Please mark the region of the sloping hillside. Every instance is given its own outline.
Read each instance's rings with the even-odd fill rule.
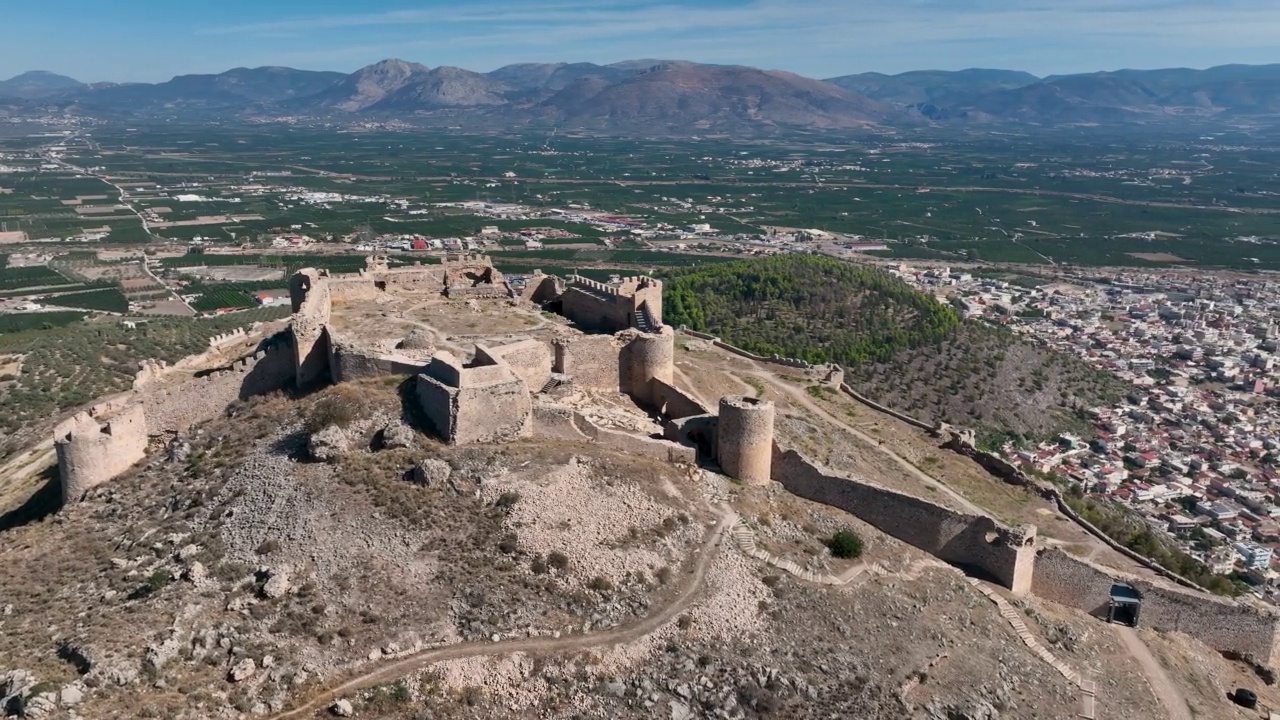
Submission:
[[[812,362],[836,362],[846,367],[848,382],[869,396],[928,421],[942,420],[961,426],[978,428],[981,437],[991,442],[1008,437],[1043,438],[1065,430],[1083,431],[1078,411],[1114,399],[1121,390],[1120,382],[1072,357],[1037,346],[1005,330],[958,319],[954,311],[880,270],[827,258],[788,256],[712,266],[678,273],[668,280],[665,301],[665,320],[715,334],[752,352],[802,358]]]

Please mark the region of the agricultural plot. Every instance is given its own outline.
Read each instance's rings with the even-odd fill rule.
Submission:
[[[73,163],[106,169],[143,208],[155,208],[163,220],[153,234],[177,240],[254,242],[270,234],[299,231],[316,238],[337,237],[367,226],[380,234],[418,234],[433,237],[474,236],[487,224],[509,231],[551,224],[549,220],[496,220],[445,207],[414,215],[393,202],[371,201],[314,205],[284,198],[311,189],[406,202],[416,208],[457,201],[516,203],[539,208],[578,206],[678,226],[707,222],[723,234],[758,234],[766,226],[818,229],[885,240],[891,256],[991,262],[1101,264],[1193,264],[1280,270],[1280,182],[1274,172],[1277,150],[1272,139],[1230,131],[1209,139],[1198,134],[1072,128],[1013,135],[921,128],[909,137],[817,135],[741,142],[726,139],[644,140],[545,134],[467,135],[452,131],[342,133],[306,127],[103,127],[94,131],[95,146],[73,146]],[[80,216],[67,203],[107,194],[89,204],[114,204],[115,192],[99,179],[60,173],[28,173],[0,198],[0,230],[34,238],[69,237],[105,225],[107,243],[152,242],[135,218]],[[551,262],[608,262],[608,257],[554,254],[577,239],[546,239]],[[565,225],[586,242],[597,242],[602,234],[584,226]],[[208,201],[175,203],[179,193],[199,194]],[[636,257],[616,262],[648,264],[656,259]],[[510,254],[516,265],[530,259]]]
[[[62,294],[50,297],[44,301],[48,304],[57,306],[120,313],[126,313],[129,309],[129,301],[119,289],[113,287],[85,292]]]
[[[0,292],[10,291],[33,287],[63,285],[70,284],[69,280],[53,270],[44,266],[16,267],[7,267],[8,256],[0,253]]]

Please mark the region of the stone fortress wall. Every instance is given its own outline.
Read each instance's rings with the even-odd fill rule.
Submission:
[[[1030,525],[1014,528],[1005,527],[988,516],[962,514],[926,500],[863,481],[834,475],[795,452],[778,450],[773,463],[773,479],[797,496],[844,510],[882,531],[947,561],[993,579],[1017,593],[1031,590],[1035,566],[1035,527]]]
[[[78,501],[90,489],[117,476],[144,459],[149,439],[160,435],[184,433],[191,425],[214,417],[234,401],[292,385],[294,373],[294,356],[290,334],[284,333],[260,342],[254,338],[266,328],[257,324],[248,331],[238,330],[211,337],[207,350],[169,365],[159,361],[143,361],[135,375],[131,389],[72,417],[55,427],[54,442],[64,504]],[[197,371],[218,362],[227,364]]]
[[[1041,550],[1037,558],[1031,592],[1050,601],[1080,610],[1103,619],[1107,617],[1110,591],[1115,584],[1124,584],[1136,590],[1142,597],[1139,624],[1164,631],[1182,632],[1218,651],[1239,656],[1260,667],[1277,668],[1280,661],[1280,616],[1272,611],[1235,602],[1196,591],[1155,582],[1096,565],[1055,548]]]
[[[574,278],[567,285],[547,275],[529,285],[525,295],[559,308],[582,328],[612,328],[612,334],[580,334],[547,344],[533,338],[498,346],[478,345],[469,364],[445,352],[436,352],[429,362],[348,345],[333,333],[329,321],[333,303],[373,299],[390,288],[468,298],[512,298],[510,289],[486,258],[462,257],[442,265],[389,270],[372,263],[365,272],[341,276],[305,269],[290,279],[294,312],[289,333],[259,347],[253,354],[194,379],[206,384],[205,405],[221,405],[265,389],[387,374],[414,376],[416,398],[433,429],[449,443],[498,442],[533,436],[585,440],[632,453],[683,463],[714,459],[726,473],[750,483],[776,481],[795,495],[844,510],[886,533],[1017,592],[1028,592],[1096,615],[1105,612],[1112,584],[1126,584],[1143,596],[1141,623],[1158,629],[1182,631],[1225,653],[1233,653],[1269,669],[1280,662],[1280,617],[1276,613],[1098,567],[1054,549],[1037,549],[1035,526],[1007,527],[987,516],[966,514],[861,480],[836,475],[773,441],[773,403],[747,398],[724,398],[715,414],[674,383],[674,331],[661,323],[661,284],[650,278],[629,278],[617,287]],[[148,423],[163,431],[180,431],[186,426],[165,410],[188,400],[191,391],[156,394],[148,403],[125,397],[60,424],[55,440],[68,501],[125,470],[145,455]],[[664,441],[595,426],[587,417],[540,394],[563,381],[591,389],[625,394],[667,419]],[[779,358],[760,358],[708,336],[699,336],[744,357],[797,370],[813,380],[833,384],[855,399],[870,403],[844,384],[840,369]],[[140,370],[137,386],[145,389],[169,369],[157,365]],[[1017,470],[986,461],[983,465],[1032,483]],[[947,429],[908,419],[913,425],[941,433]]]
[[[76,502],[90,489],[117,476],[144,458],[148,442],[145,414],[141,405],[131,404],[126,400],[108,401],[76,415],[55,427],[54,442],[64,503]]]
[[[1066,505],[1056,488],[1046,488],[998,456],[975,449],[970,434],[952,431],[947,447],[970,457],[1004,481],[1034,489],[1057,503],[1058,509],[1100,539],[1183,588],[1155,582],[1081,560],[1054,548],[1035,548],[1035,526],[1008,529],[989,517],[965,515],[861,480],[832,476],[794,451],[775,450],[772,477],[794,494],[847,511],[883,531],[957,565],[980,570],[1016,592],[1027,592],[1105,619],[1111,587],[1118,584],[1134,588],[1142,598],[1140,623],[1161,631],[1180,631],[1223,653],[1238,656],[1270,671],[1280,667],[1280,612],[1215,596],[1119,544],[1080,518]],[[852,398],[937,435],[948,434],[949,427],[924,422],[877,405],[841,382],[840,389]],[[685,331],[745,357],[805,370],[815,380],[821,373],[807,363],[754,356],[707,335]],[[668,426],[668,435],[697,433],[702,417],[686,417]],[[713,415],[710,432],[716,431]]]
[[[617,287],[576,275],[570,275],[565,291],[558,298],[563,315],[585,329],[595,332],[616,332],[630,328],[649,330],[662,326],[662,282],[647,276],[625,277]],[[541,288],[534,293],[546,291]]]

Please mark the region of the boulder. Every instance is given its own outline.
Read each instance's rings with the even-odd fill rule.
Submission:
[[[435,349],[435,344],[433,336],[428,332],[420,328],[413,328],[397,345],[398,349],[417,351],[422,351],[428,353],[433,353]]]
[[[69,685],[61,689],[59,696],[59,703],[61,706],[68,707],[74,706],[83,701],[84,694],[81,688],[76,685]]]
[[[184,577],[193,584],[199,586],[205,583],[208,579],[208,572],[204,565],[197,561],[190,566],[184,574]]]
[[[412,429],[400,422],[390,424],[383,429],[382,434],[382,445],[384,449],[390,449],[409,448],[414,446],[416,438]]]
[[[228,674],[228,679],[232,682],[240,682],[249,678],[256,672],[256,664],[252,658],[244,658],[236,663],[231,669]]]
[[[52,693],[42,693],[27,699],[23,707],[22,717],[37,720],[44,718],[51,717],[57,710],[55,695]]]
[[[308,452],[312,459],[321,462],[335,462],[348,452],[350,445],[350,437],[346,431],[336,426],[329,426],[309,436],[308,442]]]
[[[262,596],[269,599],[279,598],[288,593],[291,588],[287,569],[281,568],[268,570],[268,576],[261,589]]]
[[[430,487],[446,481],[451,477],[452,469],[448,463],[442,460],[433,458],[423,460],[410,471],[410,481]]]
[[[354,708],[349,700],[341,699],[334,702],[330,707],[330,711],[334,716],[341,717],[352,717],[354,713]]]

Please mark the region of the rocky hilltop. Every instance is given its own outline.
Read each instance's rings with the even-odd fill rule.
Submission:
[[[228,335],[194,361],[142,368],[132,391],[103,402],[53,437],[58,466],[42,489],[0,515],[0,553],[14,582],[0,585],[0,708],[23,717],[168,718],[432,717],[807,718],[818,716],[987,720],[1054,717],[1226,717],[1225,690],[1251,682],[1250,665],[1272,669],[1280,616],[1165,583],[1068,521],[1038,494],[999,483],[954,444],[855,398],[837,367],[752,353],[666,324],[662,281],[641,275],[610,283],[539,275],[516,288],[484,257],[462,256],[439,265],[392,269],[372,257],[364,272],[342,275],[303,269],[291,278],[291,325]],[[1094,617],[1117,582],[1142,589],[1142,634]],[[6,484],[36,468],[3,467]]]

